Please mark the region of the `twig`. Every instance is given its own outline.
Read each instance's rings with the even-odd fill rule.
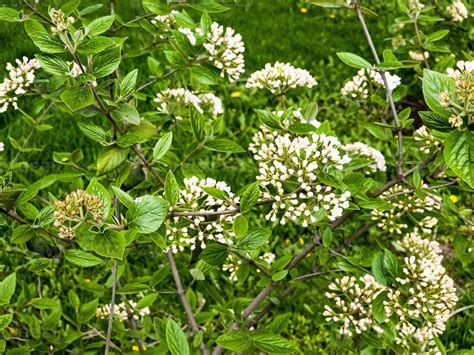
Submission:
[[[111,340],[113,324],[114,317],[115,303],[117,284],[118,279],[117,276],[118,263],[117,259],[114,258],[114,262],[112,270],[112,276],[113,282],[112,287],[112,291],[110,307],[110,311],[106,338],[106,345],[105,349],[104,354],[107,355],[109,354],[109,350],[111,346]]]
[[[197,323],[192,309],[190,305],[186,296],[176,264],[173,254],[170,249],[167,253],[168,260],[175,283],[177,291],[180,297],[181,301],[186,313],[188,320],[188,322],[195,336],[199,332],[199,328]],[[201,354],[208,355],[208,350],[202,341],[199,345]]]
[[[430,68],[429,64],[425,55],[424,48],[422,44],[420,33],[418,26],[418,19],[420,12],[418,11],[414,19],[414,26],[416,34],[419,47],[424,61],[427,69],[431,69]]]
[[[398,158],[397,171],[398,177],[403,177],[403,139],[402,132],[399,120],[398,115],[392,95],[392,91],[389,87],[385,72],[383,70],[379,70],[380,74],[383,80],[388,100],[392,113],[394,119],[394,123],[397,131],[398,139],[397,144]],[[381,63],[379,58],[372,39],[369,31],[365,22],[358,0],[353,0],[353,5],[359,19],[373,56],[376,63],[378,65]]]

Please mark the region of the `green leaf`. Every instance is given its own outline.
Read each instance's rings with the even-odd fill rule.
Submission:
[[[110,113],[111,115],[116,121],[121,122],[127,122],[134,125],[139,125],[140,123],[140,116],[136,108],[130,105],[126,104],[120,104],[117,109],[116,109]]]
[[[97,159],[96,166],[98,176],[114,170],[120,166],[126,159],[128,155],[128,149],[124,148],[112,147],[105,147],[99,155]]]
[[[251,334],[254,345],[259,349],[266,352],[273,353],[289,353],[297,351],[298,349],[294,344],[281,336],[274,334],[264,332],[260,331],[257,331]]]
[[[160,160],[168,151],[170,149],[173,139],[173,133],[171,132],[167,132],[160,138],[158,140],[153,150],[153,160],[156,161]]]
[[[16,10],[12,8],[6,7],[0,7],[0,21],[13,22],[14,22],[18,21],[19,17],[19,12]]]
[[[119,188],[115,186],[112,186],[112,188],[119,201],[128,208],[132,208],[134,206],[135,202],[132,196],[131,196],[127,193]]]
[[[203,66],[193,66],[195,67],[191,67],[191,76],[192,80],[196,82],[197,84],[206,85],[215,85],[219,83],[220,77],[218,73],[211,69]]]
[[[98,18],[90,22],[85,28],[85,34],[89,36],[95,36],[105,32],[112,26],[115,17],[112,15],[108,15],[110,16],[106,16]]]
[[[85,55],[95,54],[100,53],[106,49],[110,47],[116,46],[116,42],[112,39],[107,37],[102,37],[94,37],[90,39],[87,39],[81,43],[77,49],[78,52]]]
[[[5,315],[0,315],[0,331],[4,330],[11,322],[13,318],[13,315],[11,314],[3,314]],[[1,15],[1,11],[0,13]]]
[[[140,310],[141,309],[152,306],[153,304],[156,300],[158,296],[158,293],[154,293],[147,295],[140,299],[137,303],[136,309]]]
[[[86,192],[90,194],[98,196],[102,201],[104,205],[104,216],[106,219],[109,215],[112,202],[112,200],[108,191],[104,186],[100,184],[96,178],[93,178],[90,182],[88,187],[86,188]]]
[[[440,94],[447,91],[450,95],[451,99],[455,97],[455,81],[447,75],[426,69],[424,69],[423,74],[423,80],[422,87],[425,100],[430,109],[435,112],[445,117],[450,117],[450,110],[441,106],[439,100]]]
[[[205,121],[203,115],[198,112],[195,108],[191,108],[191,123],[193,130],[195,136],[198,141],[201,142],[203,141],[206,135],[205,130]]]
[[[238,153],[242,153],[246,151],[241,147],[241,146],[234,142],[226,139],[213,139],[215,140],[206,142],[204,146],[208,149],[214,151],[223,152]]]
[[[224,12],[229,10],[229,8],[223,5],[216,1],[212,0],[203,0],[205,1],[195,2],[189,3],[188,6],[197,10],[200,11],[204,12],[205,11],[209,13],[217,13]]]
[[[126,245],[126,240],[122,232],[109,230],[99,233],[95,233],[88,231],[83,231],[77,235],[76,239],[80,247],[88,251],[93,251],[102,256],[112,258],[122,259]]]
[[[61,93],[60,97],[62,101],[66,104],[71,111],[75,111],[82,108],[92,105],[95,101],[94,96],[92,90],[89,86],[82,86],[80,87],[75,87],[66,89]]]
[[[383,252],[379,252],[374,255],[374,256],[372,260],[372,273],[374,277],[377,282],[384,286],[388,285],[387,277],[385,272],[384,263],[384,254]]]
[[[12,237],[10,241],[15,244],[25,243],[26,242],[35,236],[35,233],[33,229],[28,225],[21,225],[17,227],[13,230],[13,232]]]
[[[180,190],[175,177],[172,171],[173,170],[169,170],[166,176],[165,181],[164,189],[165,195],[166,200],[170,203],[170,206],[175,206],[179,199],[180,194]]]
[[[138,69],[136,69],[128,73],[123,79],[122,78],[118,87],[118,91],[119,97],[126,97],[132,94],[135,90],[136,85],[138,76]]]
[[[96,311],[98,307],[98,303],[99,299],[97,298],[89,302],[82,304],[80,307],[78,315],[78,322],[81,324],[85,324],[89,322],[96,315]]]
[[[103,129],[102,127],[89,123],[82,122],[78,122],[79,129],[88,137],[93,140],[105,146],[109,144],[109,139],[111,138],[108,132]]]
[[[374,300],[372,304],[372,313],[374,317],[379,324],[383,324],[387,318],[385,311],[385,307],[383,302],[387,300],[387,295],[386,291],[378,294],[376,298]]]
[[[79,249],[67,249],[65,252],[65,259],[75,265],[82,267],[92,267],[103,263],[102,259],[94,255]]]
[[[35,44],[42,52],[51,54],[62,53],[66,51],[65,45],[56,37],[52,37],[47,33],[38,31],[30,32],[29,33],[27,29],[28,34]]]
[[[318,6],[328,8],[337,8],[345,6],[345,5],[344,1],[340,0],[311,0],[307,2],[309,3]]]
[[[13,295],[15,291],[16,285],[16,273],[12,273],[3,280],[0,283],[0,306],[6,305],[10,303],[11,298]]]
[[[200,255],[200,258],[210,265],[220,266],[226,261],[228,254],[228,249],[225,245],[218,243],[209,243]]]
[[[189,348],[186,336],[178,324],[173,320],[168,320],[166,327],[166,339],[168,347],[172,355],[189,355]]]
[[[426,42],[434,42],[440,40],[446,36],[449,32],[449,30],[439,30],[441,31],[437,31],[426,36]]]
[[[241,331],[236,332],[228,332],[221,335],[216,339],[216,343],[221,347],[225,349],[230,350],[234,352],[245,352],[251,348],[252,344],[252,339],[248,333]]]
[[[131,283],[119,288],[117,291],[118,294],[135,294],[137,293],[149,291],[149,286],[145,284],[137,283]]]
[[[272,275],[272,281],[280,281],[284,279],[285,279],[288,274],[288,270],[284,269],[285,270],[280,270],[276,272],[276,273]]]
[[[252,251],[257,249],[266,244],[268,240],[271,235],[271,231],[269,229],[261,228],[256,228],[245,233],[242,237],[238,239],[237,243],[237,247],[242,250],[248,251]]]
[[[242,195],[240,201],[240,210],[243,214],[244,213],[248,211],[254,207],[257,202],[260,195],[260,191],[259,182],[255,182],[247,186]]]
[[[127,219],[129,222],[129,228],[134,230],[139,233],[147,234],[152,233],[157,231],[163,223],[167,215],[170,205],[168,201],[160,197],[145,195],[147,196],[140,197],[138,202],[127,212]]]
[[[474,138],[472,133],[467,130],[463,131],[455,130],[448,134],[446,139],[443,153],[446,163],[451,170],[472,188],[474,188]]]
[[[395,255],[387,249],[385,249],[384,252],[383,264],[385,271],[385,273],[389,275],[394,279],[398,277],[399,273],[399,264],[397,259]]]
[[[332,232],[330,228],[326,228],[323,233],[322,238],[323,245],[324,247],[329,248],[331,244],[333,238],[332,236]]]
[[[454,129],[449,122],[447,117],[431,111],[422,111],[418,112],[424,124],[429,128],[434,129],[441,132],[449,132],[453,130]]]
[[[39,309],[51,309],[60,307],[61,306],[60,301],[49,298],[35,298],[31,300],[31,305],[36,308]]]
[[[53,55],[41,54],[36,54],[35,56],[41,64],[41,68],[50,74],[62,77],[66,77],[70,70],[69,65],[59,57]]]
[[[355,54],[348,52],[340,52],[336,55],[347,65],[356,68],[364,68],[369,69],[373,66],[370,63],[363,58]]]
[[[116,48],[111,50],[110,50],[103,53],[99,54],[93,56],[94,69],[93,74],[96,78],[100,78],[108,75],[113,73],[118,67],[120,65],[121,57],[120,48]]]

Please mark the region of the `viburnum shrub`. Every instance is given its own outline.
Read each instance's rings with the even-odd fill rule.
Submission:
[[[142,0],[144,15],[125,22],[111,1],[110,16],[93,16],[101,6],[81,6],[80,1],[71,1],[55,7],[25,1],[25,8],[0,7],[0,19],[23,28],[36,48],[35,57],[11,58],[0,85],[0,111],[26,123],[30,131],[20,138],[14,131],[1,146],[0,211],[3,215],[0,260],[0,351],[10,354],[41,353],[119,353],[133,351],[152,353],[308,353],[313,332],[328,337],[319,343],[319,351],[378,353],[446,353],[446,346],[459,350],[443,336],[450,318],[471,308],[456,306],[469,291],[469,271],[460,279],[453,265],[468,269],[472,258],[473,223],[470,208],[458,203],[454,189],[468,198],[474,187],[474,59],[471,48],[447,57],[445,44],[437,44],[452,30],[461,32],[470,15],[464,2],[457,0],[444,7],[429,6],[417,1],[398,1],[402,15],[392,28],[392,46],[380,59],[364,17],[374,13],[356,0],[313,1],[309,3],[355,13],[374,58],[370,60],[346,51],[336,55],[355,71],[353,77],[335,89],[336,104],[361,117],[340,127],[323,104],[305,99],[303,93],[317,91],[325,76],[315,78],[311,71],[278,60],[253,73],[245,72],[245,39],[233,29],[212,20],[210,15],[227,10],[226,6],[212,0],[169,2]],[[32,137],[56,128],[47,122],[53,115],[69,123],[72,133],[54,132],[70,147],[70,136],[83,135],[87,144],[72,151],[54,151],[49,163],[55,168],[38,168],[26,157],[39,149],[29,144]],[[421,110],[415,114],[404,100],[410,89],[406,72],[422,81]],[[237,88],[269,106],[225,108],[229,89],[240,95]],[[304,303],[284,304],[299,293],[305,295]],[[136,57],[146,62],[146,67],[132,68]],[[449,19],[445,29],[433,26],[444,18]],[[305,313],[316,320],[292,318]],[[370,134],[359,134],[361,126]]]

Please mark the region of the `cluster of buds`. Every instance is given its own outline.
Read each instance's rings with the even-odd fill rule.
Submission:
[[[452,97],[448,91],[441,92],[439,96],[439,102],[442,107],[449,108],[452,114],[448,120],[452,127],[460,128],[465,124],[464,117],[468,117],[471,121],[466,124],[471,124],[473,118],[469,118],[471,116],[474,102],[474,61],[458,61],[455,68],[447,68],[447,75],[455,81],[455,97]]]
[[[454,0],[452,4],[447,7],[447,10],[450,15],[455,22],[461,22],[468,18],[469,14],[468,10],[464,3],[460,0]]]
[[[371,211],[372,220],[377,222],[377,226],[390,233],[402,234],[408,227],[407,221],[409,220],[409,215],[421,215],[427,212],[431,212],[441,209],[441,197],[428,192],[424,197],[420,197],[414,194],[414,192],[405,188],[401,185],[395,185],[381,195],[381,198],[386,200],[391,203],[392,207],[388,210],[375,209]],[[437,224],[437,219],[430,219],[429,223],[420,221],[418,222],[420,227],[425,231],[431,230]],[[422,188],[427,188],[427,184],[423,184]]]
[[[184,179],[184,189],[180,190],[180,196],[177,204],[172,211],[178,212],[182,215],[172,217],[167,223],[166,235],[170,243],[169,247],[175,254],[179,251],[183,251],[186,246],[193,250],[197,248],[205,249],[208,241],[215,241],[223,244],[232,245],[235,234],[233,230],[233,223],[238,214],[235,213],[237,209],[239,198],[234,196],[230,188],[225,182],[219,181],[209,178],[201,180],[195,176]]]
[[[121,322],[129,320],[139,320],[145,316],[150,315],[150,311],[149,307],[145,307],[137,310],[137,303],[132,300],[128,300],[114,305],[113,310],[114,318],[120,320]],[[96,317],[103,319],[108,319],[110,315],[112,308],[110,303],[101,307],[97,308],[96,313]]]
[[[211,93],[205,93],[201,94],[182,88],[178,88],[176,89],[167,89],[157,94],[154,100],[158,105],[158,111],[166,114],[175,116],[179,120],[188,115],[190,107],[194,107],[199,113],[215,118],[223,113],[224,111],[221,99]]]
[[[263,126],[260,131],[255,134],[249,148],[258,164],[260,174],[256,177],[264,189],[263,198],[274,198],[272,210],[266,217],[269,221],[276,221],[280,211],[284,212],[279,221],[283,226],[288,219],[294,221],[305,227],[315,223],[319,214],[323,212],[330,220],[334,220],[342,215],[343,211],[349,207],[350,192],[339,192],[333,187],[325,185],[318,180],[319,172],[325,173],[337,170],[342,170],[344,165],[351,161],[347,155],[341,155],[341,144],[336,137],[313,133],[306,136],[296,136],[289,134],[280,134],[276,131],[270,131]]]
[[[267,89],[274,95],[280,96],[290,89],[294,88],[303,87],[311,88],[317,85],[316,81],[307,70],[303,69],[297,68],[288,63],[283,63],[277,62],[274,64],[267,63],[264,68],[251,74],[250,78],[247,80],[246,87],[251,88]]]
[[[414,132],[414,139],[422,144],[420,148],[420,152],[427,154],[440,150],[442,145],[442,142],[434,137],[426,126],[423,125]]]
[[[206,37],[206,41],[203,46],[208,52],[210,62],[219,69],[221,70],[221,77],[228,76],[230,82],[234,82],[237,81],[245,70],[243,54],[245,50],[241,35],[237,33],[230,27],[225,28],[214,21],[211,26],[209,31]]]
[[[69,240],[75,238],[75,230],[84,223],[87,223],[99,226],[103,224],[105,218],[104,213],[104,202],[97,196],[91,195],[82,190],[78,190],[67,195],[63,201],[59,200],[55,202],[54,223],[54,226],[59,228],[59,238]]]
[[[174,27],[176,24],[176,20],[175,15],[180,13],[177,11],[172,9],[171,13],[164,15],[159,15],[153,18],[151,21],[152,24],[158,26],[164,26],[170,28]]]
[[[380,151],[365,144],[360,142],[354,142],[356,143],[347,144],[342,148],[351,155],[359,156],[365,158],[366,158],[372,162],[369,166],[366,172],[368,174],[379,171],[384,172],[386,171],[386,163],[385,159],[383,155]]]
[[[429,351],[434,343],[434,338],[444,333],[446,323],[457,301],[453,280],[447,275],[442,263],[443,257],[438,243],[419,237],[416,231],[404,237],[399,245],[405,251],[404,264],[401,268],[401,273],[387,286],[380,285],[371,275],[366,274],[358,280],[352,276],[344,276],[328,286],[330,291],[325,294],[334,304],[333,306],[326,305],[323,313],[327,321],[342,323],[339,333],[343,335],[350,336],[372,330],[378,333],[383,333],[383,324],[379,324],[374,318],[372,311],[374,299],[382,292],[386,290],[386,298],[381,300],[387,324],[390,320],[395,324],[396,335],[395,342],[412,353],[418,351]]]
[[[386,88],[381,74],[377,71],[370,69],[360,69],[354,77],[349,81],[345,83],[341,90],[341,94],[348,97],[353,98],[360,98],[364,99],[368,98],[371,86],[374,87],[379,87]],[[385,72],[385,76],[388,84],[389,89],[392,91],[401,84],[401,79],[399,76]]]
[[[222,270],[229,273],[229,280],[232,282],[238,282],[238,271],[243,262],[240,258],[236,258],[233,254],[229,254],[225,262],[222,266]],[[257,257],[268,267],[270,267],[272,263],[275,259],[275,255],[270,252],[266,252],[262,255]],[[256,270],[257,274],[261,272],[261,269],[257,268]]]
[[[323,314],[328,322],[333,322],[342,323],[339,330],[339,334],[351,337],[355,334],[360,334],[371,329],[379,333],[383,333],[383,329],[377,325],[372,312],[373,302],[378,295],[383,290],[383,286],[376,282],[373,276],[367,274],[358,279],[353,276],[346,276],[337,279],[329,285],[329,292],[326,292],[326,297],[334,303],[333,306],[325,305]]]
[[[6,111],[11,104],[16,111],[18,108],[17,100],[18,96],[25,94],[35,78],[34,70],[40,68],[40,63],[35,59],[29,59],[23,56],[22,60],[16,58],[16,67],[10,63],[7,63],[6,69],[9,73],[8,77],[3,80],[0,84],[0,113]]]
[[[53,24],[52,28],[51,26],[51,31],[55,33],[61,33],[67,30],[70,24],[71,25],[75,21],[73,17],[69,16],[69,17],[66,16],[62,10],[60,10],[52,8],[49,12],[49,15]]]

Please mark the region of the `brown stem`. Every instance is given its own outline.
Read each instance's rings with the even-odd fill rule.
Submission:
[[[109,354],[109,350],[111,346],[111,341],[113,324],[114,316],[115,304],[117,284],[118,280],[117,275],[118,263],[117,259],[114,259],[114,262],[112,270],[112,277],[113,281],[112,286],[112,291],[110,307],[110,311],[106,338],[106,346],[105,348],[104,355],[108,355]]]
[[[189,303],[184,289],[181,280],[172,251],[170,249],[167,253],[168,260],[175,283],[177,291],[181,300],[183,306],[188,319],[188,322],[195,336],[199,332],[199,328],[197,323],[192,309]],[[208,351],[204,343],[202,341],[199,346],[201,354],[207,355]]]

